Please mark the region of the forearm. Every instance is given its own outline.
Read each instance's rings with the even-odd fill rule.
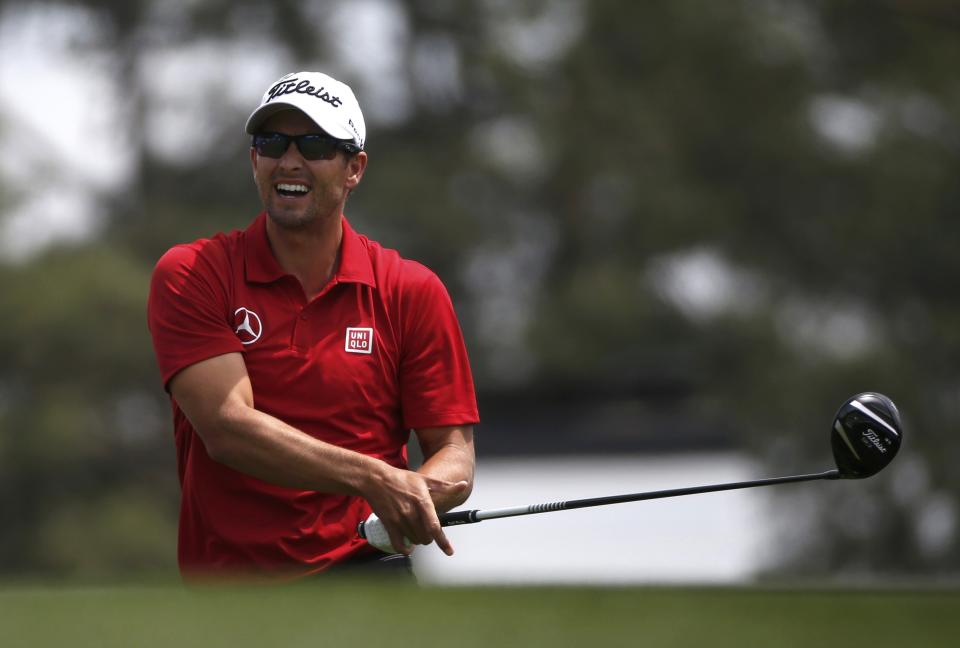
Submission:
[[[424,448],[426,459],[418,471],[425,475],[450,482],[467,482],[467,489],[448,491],[438,493],[430,492],[437,512],[444,512],[464,503],[472,492],[475,469],[475,457],[472,440],[465,441],[457,437],[435,447]]]
[[[385,465],[376,459],[323,442],[310,436],[274,417],[253,408],[244,406],[231,409],[200,432],[211,458],[234,469],[275,485],[298,489],[363,496],[371,482]]]

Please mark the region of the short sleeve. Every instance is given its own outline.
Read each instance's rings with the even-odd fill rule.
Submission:
[[[471,369],[461,329],[447,290],[436,275],[422,266],[417,266],[419,271],[416,281],[411,281],[404,298],[403,331],[400,370],[401,404],[404,427],[414,429],[432,427],[475,424],[479,421],[478,411]]]
[[[164,386],[179,371],[197,362],[226,353],[242,351],[242,344],[231,328],[226,291],[212,263],[203,253],[204,248],[195,244],[178,246],[171,249],[159,260],[152,274],[147,310],[148,325]]]

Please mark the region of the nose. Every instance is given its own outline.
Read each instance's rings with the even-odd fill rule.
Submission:
[[[286,150],[277,163],[283,168],[294,169],[301,168],[304,164],[304,159],[297,146],[295,141],[290,141],[290,142]]]

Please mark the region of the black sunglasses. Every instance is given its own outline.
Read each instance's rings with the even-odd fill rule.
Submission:
[[[310,161],[334,159],[338,150],[342,150],[350,154],[358,153],[360,148],[350,142],[336,139],[324,134],[307,134],[295,136],[278,133],[258,133],[253,136],[252,145],[258,154],[269,158],[280,159],[288,149],[291,142],[294,142],[303,158]]]

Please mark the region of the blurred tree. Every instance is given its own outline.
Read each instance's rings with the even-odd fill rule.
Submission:
[[[93,244],[81,248],[51,251],[21,267],[0,267],[0,308],[5,314],[0,333],[0,356],[4,359],[0,377],[0,505],[4,529],[0,537],[0,570],[9,573],[103,576],[125,568],[156,569],[171,567],[175,539],[176,491],[175,468],[168,435],[157,434],[168,413],[157,397],[148,336],[142,324],[148,269],[120,249]]]
[[[526,402],[566,408],[525,414],[542,420],[542,451],[563,451],[559,426],[573,426],[581,444],[640,451],[668,432],[678,448],[715,428],[764,459],[773,475],[825,462],[829,415],[844,398],[866,388],[886,392],[905,409],[908,439],[890,473],[846,488],[791,491],[775,495],[783,574],[886,569],[933,573],[957,566],[957,479],[950,467],[958,449],[958,303],[949,290],[960,270],[956,256],[960,95],[951,63],[960,59],[957,12],[948,2],[752,0],[724,3],[543,0],[306,2],[226,1],[181,4],[86,0],[107,24],[126,98],[137,180],[110,204],[111,224],[99,241],[38,256],[23,266],[0,266],[0,303],[10,315],[0,326],[0,494],[7,531],[0,538],[0,569],[92,574],[171,563],[176,488],[166,412],[143,321],[147,277],[153,263],[171,244],[246,225],[258,210],[240,128],[246,113],[230,102],[231,74],[181,79],[203,97],[206,118],[193,135],[155,129],[162,106],[151,57],[207,44],[213,52],[268,46],[277,65],[333,70],[355,86],[369,118],[371,168],[347,210],[360,229],[436,269],[451,288],[468,336],[485,412]],[[612,401],[644,416],[667,411],[668,429],[625,430],[632,418],[598,419]],[[392,64],[366,60],[366,37],[387,23]],[[192,137],[200,154],[186,155]]]

